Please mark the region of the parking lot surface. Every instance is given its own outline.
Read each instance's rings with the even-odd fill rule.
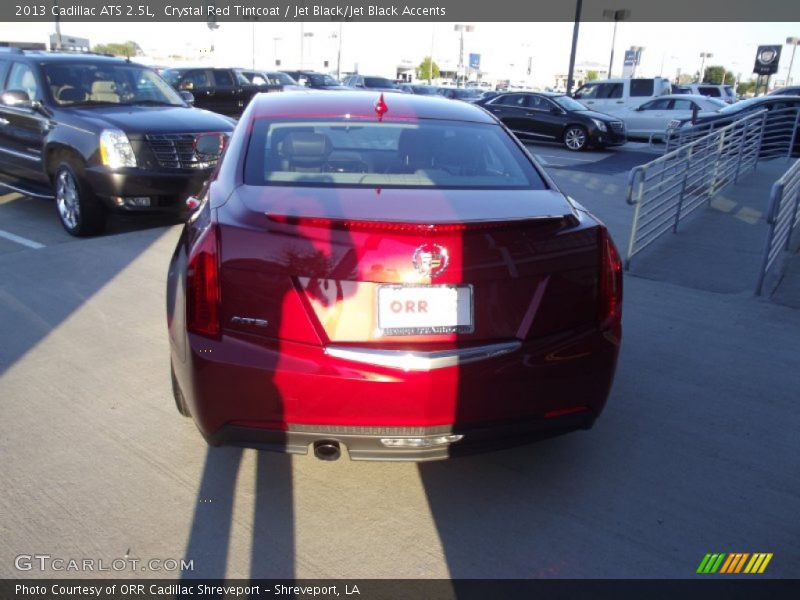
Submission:
[[[50,202],[6,194],[0,200],[0,265],[0,452],[3,462],[0,491],[0,577],[42,577],[41,570],[18,571],[13,564],[20,553],[111,560],[124,557],[193,560],[192,572],[115,571],[102,576],[369,578],[691,577],[707,552],[774,552],[766,577],[796,577],[800,571],[800,413],[797,409],[800,311],[742,293],[719,293],[664,279],[626,275],[623,344],[615,384],[606,410],[592,430],[512,449],[430,464],[331,462],[230,448],[208,449],[191,421],[178,416],[171,397],[164,301],[167,264],[181,227],[156,220],[115,220],[108,235],[90,239],[74,239],[62,232]],[[627,238],[632,209],[623,202],[627,170],[655,156],[647,146],[630,144],[621,150],[575,154],[547,145],[529,147],[561,187],[606,222],[622,248]],[[51,576],[93,576],[78,572],[47,572]]]

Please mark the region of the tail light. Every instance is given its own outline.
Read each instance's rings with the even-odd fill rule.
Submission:
[[[218,337],[220,332],[219,309],[220,299],[217,226],[211,225],[205,231],[195,245],[190,254],[187,271],[187,328],[191,332],[211,337]]]
[[[621,335],[622,291],[622,266],[620,257],[614,244],[606,228],[601,228],[599,238],[600,263],[599,286],[599,307],[598,320],[602,329],[611,331],[618,340]]]

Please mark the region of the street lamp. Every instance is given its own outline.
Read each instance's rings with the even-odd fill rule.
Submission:
[[[787,86],[793,82],[791,75],[792,75],[792,70],[795,53],[796,48],[800,43],[800,38],[796,37],[788,37],[785,44],[792,45],[792,53],[790,61],[789,68],[787,75]]]
[[[611,9],[603,10],[603,18],[609,20],[613,20],[614,24],[611,49],[610,60],[608,72],[608,77],[611,78],[614,55],[614,50],[617,26],[618,22],[628,19],[630,16],[630,10],[626,9],[619,9],[615,10]]]
[[[460,40],[458,70],[456,81],[457,88],[459,85],[459,75],[462,70],[464,70],[464,79],[466,79],[466,71],[464,61],[464,32],[473,32],[475,28],[471,25],[459,24],[454,24],[454,31],[460,32]]]
[[[275,65],[276,67],[281,66],[280,59],[279,61],[278,54],[278,42],[282,40],[282,38],[280,37],[273,37],[274,47],[274,59]]]
[[[700,67],[698,83],[704,83],[705,67],[705,59],[713,57],[713,53],[705,52],[700,52],[701,62],[701,67]]]

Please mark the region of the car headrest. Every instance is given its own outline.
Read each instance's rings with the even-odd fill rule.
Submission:
[[[287,135],[282,142],[281,147],[281,153],[288,159],[297,162],[309,163],[316,161],[323,162],[331,151],[332,145],[330,140],[326,135],[313,132],[294,132]]]
[[[116,84],[112,81],[103,80],[99,80],[92,83],[91,92],[93,94],[105,93],[109,93],[113,94],[116,93]]]

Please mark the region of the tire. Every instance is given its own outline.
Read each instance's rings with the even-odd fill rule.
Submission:
[[[170,372],[171,376],[173,397],[178,411],[183,417],[191,417],[191,414],[186,403],[185,399],[179,386],[174,371],[174,367],[170,361]]]
[[[582,151],[586,149],[588,145],[588,134],[585,128],[577,125],[571,125],[564,131],[563,141],[566,148],[572,151]]]
[[[55,168],[53,181],[57,212],[62,225],[69,234],[79,237],[95,235],[101,233],[105,227],[107,215],[106,208],[102,205],[88,185],[78,176],[76,170],[70,162],[63,160]]]

